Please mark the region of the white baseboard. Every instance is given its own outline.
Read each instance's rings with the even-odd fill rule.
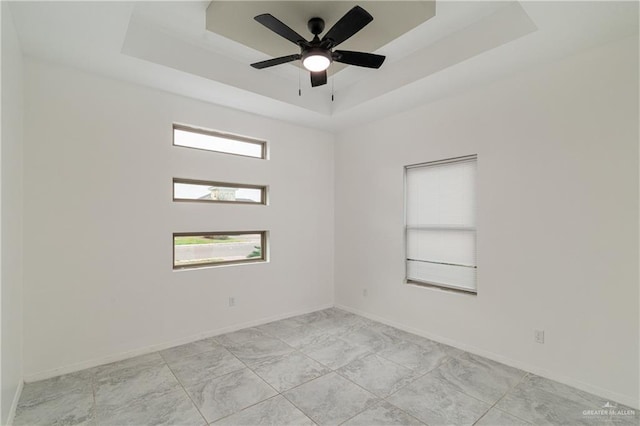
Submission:
[[[335,307],[408,332],[478,355],[482,356],[509,366],[523,370],[551,380],[559,382],[593,394],[617,403],[625,405],[635,409],[640,409],[640,401],[631,396],[623,394],[586,383],[528,363],[512,359],[460,342],[437,335],[432,334],[382,317],[347,306],[336,304]]]
[[[19,400],[24,386],[24,383],[21,379],[16,390],[13,401],[11,405],[10,410],[8,415],[7,424],[9,426],[13,425],[13,423],[15,416]]]
[[[249,327],[252,327],[287,318],[333,307],[333,304],[326,304],[309,309],[305,309],[271,317],[263,318],[201,333],[163,343],[140,348],[74,364],[49,370],[34,373],[25,375],[24,381],[29,383],[79,371],[127,359],[133,357],[148,354],[176,346],[219,335]]]

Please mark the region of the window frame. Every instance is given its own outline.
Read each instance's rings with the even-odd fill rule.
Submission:
[[[217,153],[261,160],[267,160],[267,141],[260,139],[214,130],[201,128],[177,123],[173,123],[172,128],[172,145],[176,147],[184,148]],[[235,141],[254,144],[261,146],[261,155],[260,157],[248,155],[203,148],[192,147],[184,145],[176,144],[175,131],[178,130],[209,136]]]
[[[477,279],[478,264],[477,259],[477,225],[472,227],[466,226],[434,225],[430,225],[426,227],[413,227],[412,229],[430,228],[429,229],[445,231],[450,230],[460,230],[473,231],[476,236],[475,248],[476,257],[474,266],[458,264],[450,264],[451,265],[472,268],[476,270],[475,285],[475,289],[450,284],[431,281],[426,281],[409,278],[409,269],[408,246],[408,234],[410,227],[408,224],[408,200],[407,175],[409,169],[423,167],[443,165],[468,161],[472,161],[476,162],[476,168],[478,163],[478,154],[468,155],[407,165],[403,167],[404,201],[404,258],[405,272],[404,283],[412,285],[476,296],[478,292]],[[476,198],[477,196],[477,175],[476,177]],[[432,263],[448,264],[445,262],[434,262]],[[473,213],[477,215],[477,210]]]
[[[267,237],[268,231],[264,230],[259,231],[218,231],[196,232],[176,232],[172,233],[172,245],[173,267],[174,271],[193,269],[208,268],[223,266],[244,264],[257,263],[266,263],[268,260],[267,251]],[[261,250],[261,257],[242,259],[228,261],[201,263],[186,265],[176,265],[175,248],[175,237],[192,236],[239,235],[246,235],[249,234],[260,234]]]
[[[178,178],[174,177],[172,180],[172,201],[175,202],[215,203],[228,204],[263,205],[268,205],[267,199],[268,189],[268,185],[243,184],[226,182],[202,180],[185,178]],[[261,189],[261,202],[226,200],[202,199],[198,199],[176,198],[175,191],[175,183],[187,184],[202,185],[215,186],[227,188],[248,189]]]

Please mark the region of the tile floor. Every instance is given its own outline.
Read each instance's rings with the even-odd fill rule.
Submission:
[[[430,425],[482,425],[509,426],[535,424],[574,425],[637,425],[640,415],[621,414],[628,407],[618,406],[614,415],[585,415],[584,410],[600,410],[609,401],[581,391],[337,309],[329,309],[231,333],[111,364],[25,385],[16,414],[15,425],[237,425]]]

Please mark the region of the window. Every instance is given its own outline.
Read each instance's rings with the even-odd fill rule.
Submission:
[[[179,146],[250,157],[266,159],[266,142],[261,140],[220,132],[189,127],[183,125],[173,124],[173,145]]]
[[[476,180],[477,156],[464,157],[409,166],[405,167],[406,215],[406,276],[407,282],[448,288],[467,292],[476,293]]]
[[[207,181],[173,178],[173,201],[209,202],[234,203],[247,204],[266,204],[266,186],[239,184]]]
[[[247,263],[266,261],[266,231],[244,231],[240,232],[213,232],[173,233],[174,255],[174,269],[181,269],[208,266]]]

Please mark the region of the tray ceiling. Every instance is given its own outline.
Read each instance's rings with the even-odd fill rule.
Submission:
[[[364,2],[340,1],[227,1],[213,0],[206,10],[206,29],[266,54],[265,59],[298,53],[296,46],[256,22],[253,17],[268,12],[309,40],[313,37],[307,27],[308,20],[314,17],[319,17],[325,20],[325,32],[354,6],[361,5],[374,17],[373,21],[357,34],[340,45],[340,49],[368,52],[376,51],[434,16],[436,12],[436,1],[386,1]],[[329,71],[335,73],[345,68],[345,65],[333,63]]]
[[[468,90],[613,41],[638,34],[638,2],[599,1],[555,2],[525,1],[455,1],[413,2],[406,7],[435,7],[435,17],[422,10],[419,24],[398,17],[405,2],[363,1],[358,3],[374,15],[375,21],[342,45],[346,49],[371,51],[388,56],[384,65],[377,70],[349,66],[331,77],[327,85],[311,89],[307,78],[300,78],[299,67],[281,66],[256,71],[249,64],[278,54],[277,47],[288,53],[295,46],[254,22],[253,15],[270,12],[302,34],[306,34],[305,23],[313,15],[323,15],[328,28],[354,4],[349,2],[251,2],[215,0],[213,4],[209,1],[83,1],[73,2],[63,1],[9,2],[22,50],[25,55],[201,100],[311,127],[334,131],[373,120]],[[218,3],[230,10],[219,14],[235,12],[241,23],[259,34],[266,46],[249,45],[207,29],[208,16],[215,12]],[[248,32],[248,43],[257,42]],[[312,5],[330,8],[313,10]],[[297,94],[301,83],[302,95]]]

